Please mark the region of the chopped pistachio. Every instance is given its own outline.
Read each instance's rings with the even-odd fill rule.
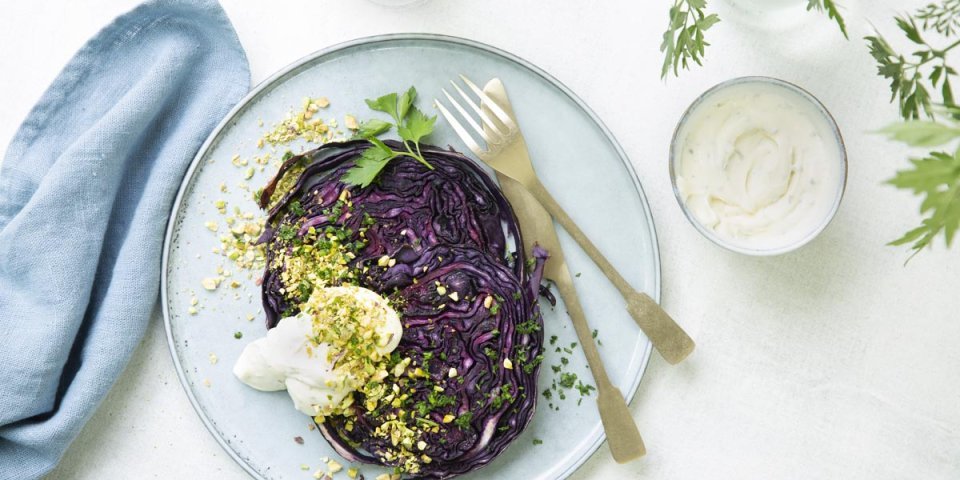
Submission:
[[[458,292],[453,292],[448,295],[454,302],[459,301],[459,296]]]
[[[219,278],[207,277],[209,278],[205,278],[201,281],[201,285],[207,290],[216,290],[220,282]]]
[[[388,255],[383,255],[385,256],[381,256],[378,260],[378,266],[382,267],[386,267],[389,263],[391,259]]]
[[[342,465],[336,461],[332,459],[331,459],[327,462],[327,466],[331,474],[334,474],[342,470]]]
[[[503,361],[503,365],[505,369],[511,370],[513,369],[513,365],[512,361],[508,358],[505,358]]]
[[[217,232],[218,230],[218,224],[215,222],[211,221],[207,221],[204,225],[209,230],[213,232]]]
[[[485,299],[483,304],[485,308],[490,309],[492,306],[494,301],[493,297],[488,295]]]
[[[208,356],[209,364],[213,365],[217,364],[218,360],[218,356],[214,353],[210,353]]]
[[[444,416],[442,420],[442,423],[446,424],[452,422],[455,418],[453,415],[449,414],[448,414]]]
[[[441,295],[441,296],[446,294],[446,289],[444,286],[440,285],[436,288],[438,294]]]
[[[351,130],[359,130],[359,124],[356,118],[352,115],[347,114],[349,115],[345,115],[344,123],[347,128]]]
[[[355,467],[349,467],[347,471],[347,476],[352,479],[356,479],[359,473],[357,468]]]
[[[448,376],[449,378],[453,378],[457,377],[458,373],[457,369],[455,368],[450,368],[448,372]]]
[[[188,313],[191,315],[195,315],[199,312],[198,311],[194,306],[193,308],[192,306],[188,308]]]

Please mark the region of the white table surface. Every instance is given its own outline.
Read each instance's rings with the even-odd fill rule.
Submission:
[[[918,223],[917,199],[880,183],[905,164],[906,150],[867,133],[896,118],[885,81],[879,79],[861,37],[869,32],[868,20],[893,36],[892,14],[923,4],[926,0],[844,0],[852,41],[846,42],[824,17],[796,15],[772,28],[735,15],[719,0],[712,2],[725,18],[710,34],[707,65],[664,83],[659,78],[659,40],[667,18],[668,1],[606,0],[602,2],[487,0],[433,0],[415,9],[393,10],[361,0],[223,1],[249,57],[254,83],[309,52],[355,37],[391,32],[434,32],[468,37],[512,51],[551,72],[588,102],[623,144],[643,183],[656,220],[662,257],[663,302],[699,344],[696,353],[680,366],[670,366],[655,354],[631,407],[650,451],[644,459],[625,465],[615,465],[604,446],[573,478],[730,479],[956,479],[960,471],[960,246],[949,252],[939,244],[904,267],[905,250],[883,245]],[[666,160],[671,131],[683,110],[698,93],[721,80],[748,74],[772,75],[804,85],[830,108],[846,136],[851,169],[844,201],[836,219],[820,237],[800,251],[775,258],[750,258],[722,250],[701,237],[683,216],[671,192]],[[243,471],[224,453],[194,413],[174,371],[158,312],[147,336],[114,388],[50,478],[245,478]],[[139,2],[132,0],[6,2],[0,9],[0,144],[6,145],[30,107],[73,53],[102,26]]]

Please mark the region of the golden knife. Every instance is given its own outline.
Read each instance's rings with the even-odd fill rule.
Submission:
[[[550,215],[520,183],[505,175],[496,173],[503,192],[512,205],[520,226],[526,251],[532,251],[534,244],[538,243],[547,250],[550,256],[544,267],[544,276],[555,283],[571,318],[598,389],[598,407],[612,455],[619,464],[641,457],[645,454],[645,447],[639,432],[620,390],[612,384],[607,374],[583,312]],[[484,87],[485,93],[512,117],[513,112],[500,79],[493,79]],[[515,141],[523,142],[522,136]]]

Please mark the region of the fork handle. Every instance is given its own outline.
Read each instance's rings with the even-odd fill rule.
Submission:
[[[539,180],[535,179],[529,189],[531,193],[558,222],[579,244],[620,293],[626,302],[626,308],[633,319],[650,340],[653,345],[670,364],[679,363],[693,351],[695,344],[682,328],[650,297],[644,293],[636,291],[607,259],[561,207]]]

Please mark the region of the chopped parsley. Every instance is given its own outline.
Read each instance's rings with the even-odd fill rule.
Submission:
[[[297,228],[291,225],[285,225],[280,226],[277,232],[278,237],[282,240],[287,241],[292,241],[297,235]]]
[[[542,354],[539,354],[529,363],[524,364],[523,368],[524,372],[529,374],[532,373],[535,368],[542,362],[544,357]]]
[[[588,384],[583,384],[581,380],[576,386],[577,390],[580,392],[581,396],[590,396],[590,392],[596,390],[596,388]]]
[[[521,334],[530,334],[540,330],[540,325],[534,320],[528,320],[528,321],[520,323],[516,325],[516,331]]]
[[[431,408],[439,408],[455,404],[455,398],[451,396],[442,394],[432,390],[428,396],[427,400]]]
[[[570,372],[563,372],[560,378],[559,385],[564,388],[573,388],[575,383],[577,380],[577,374]]]
[[[289,211],[294,215],[298,217],[305,216],[306,212],[302,205],[300,201],[294,201],[289,204]]]
[[[468,411],[461,415],[457,417],[454,423],[459,429],[464,430],[468,429],[470,427],[470,423],[472,419],[473,413]]]

